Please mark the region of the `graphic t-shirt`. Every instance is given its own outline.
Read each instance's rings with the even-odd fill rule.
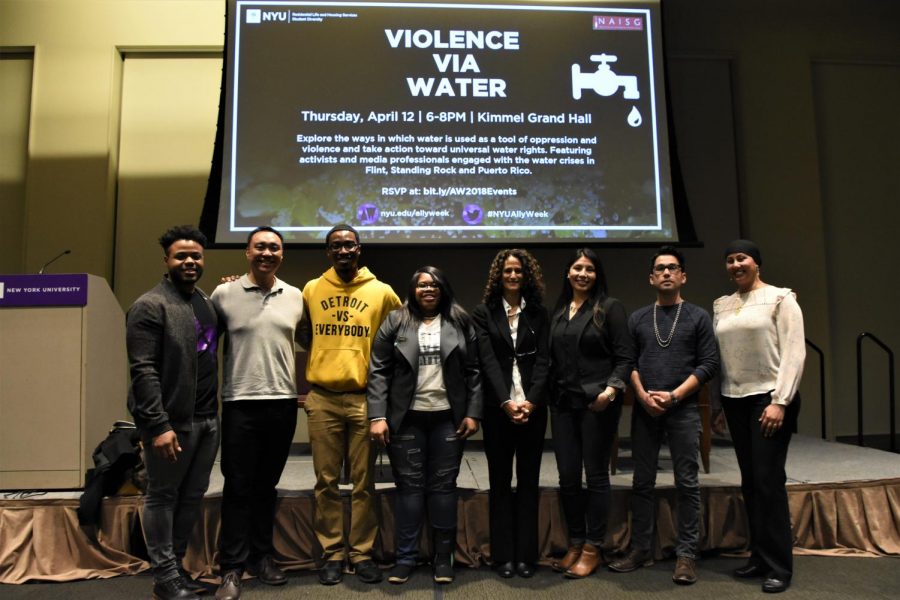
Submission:
[[[421,323],[418,330],[419,353],[418,362],[418,379],[412,409],[418,411],[431,411],[450,410],[450,406],[443,379],[440,350],[441,319],[439,315],[430,323]]]
[[[197,292],[191,295],[191,303],[194,313],[194,323],[197,336],[197,383],[194,416],[199,417],[211,417],[217,415],[217,333],[216,318],[204,300]]]

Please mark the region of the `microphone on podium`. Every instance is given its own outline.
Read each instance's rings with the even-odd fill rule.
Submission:
[[[45,269],[54,262],[63,256],[71,253],[71,249],[67,249],[62,252],[44,264],[38,272],[38,274],[44,274]]]

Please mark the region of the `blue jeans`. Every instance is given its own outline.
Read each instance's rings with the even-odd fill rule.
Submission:
[[[655,503],[654,492],[656,480],[659,450],[664,434],[667,438],[673,462],[676,488],[678,493],[677,508],[678,536],[676,546],[676,555],[696,559],[699,535],[700,491],[698,476],[699,437],[701,428],[700,413],[694,396],[658,417],[651,416],[638,401],[632,410],[632,440],[634,467],[632,498],[632,527],[631,546],[633,550],[645,552],[652,550],[652,539],[655,523]]]
[[[142,520],[145,539],[155,581],[161,583],[179,576],[177,569],[181,566],[192,530],[199,519],[201,501],[208,487],[211,469],[214,463],[219,443],[219,427],[218,416],[205,419],[194,419],[191,432],[176,432],[182,451],[175,462],[171,462],[153,453],[151,438],[144,436],[144,461],[148,476],[148,488],[145,500]]]
[[[435,531],[435,554],[453,553],[454,536],[457,520],[457,506],[456,483],[465,442],[457,436],[451,410],[434,412],[411,411],[406,414],[397,432],[391,434],[388,449],[397,490],[395,510],[396,536],[396,564],[415,565],[426,503],[431,524]]]
[[[610,501],[609,465],[611,449],[621,413],[621,402],[613,402],[603,412],[594,412],[584,408],[575,409],[564,406],[551,406],[551,427],[560,483],[560,497],[567,523],[570,545],[577,545],[585,542],[600,547],[606,532]],[[582,486],[582,469],[586,477],[586,493]]]

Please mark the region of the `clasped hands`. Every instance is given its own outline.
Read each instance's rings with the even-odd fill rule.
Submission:
[[[652,416],[658,416],[663,414],[669,409],[675,406],[676,403],[671,392],[667,391],[659,391],[649,390],[639,395],[641,401]]]
[[[534,405],[527,400],[522,404],[512,401],[508,401],[503,404],[502,408],[512,423],[519,425],[527,423],[530,416],[534,410]]]

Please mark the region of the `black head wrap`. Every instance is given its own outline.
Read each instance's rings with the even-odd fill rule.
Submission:
[[[729,255],[737,253],[742,253],[752,257],[757,265],[761,266],[762,262],[761,257],[761,252],[757,244],[749,240],[742,239],[738,239],[729,243],[725,250],[724,256],[727,258]]]

